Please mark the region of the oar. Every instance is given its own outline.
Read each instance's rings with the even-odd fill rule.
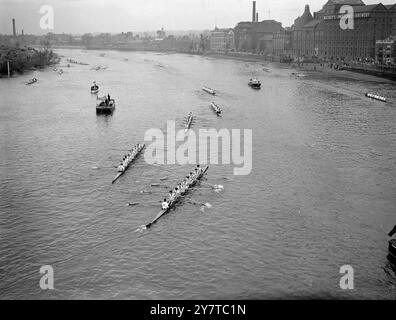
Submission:
[[[124,152],[130,151],[131,150],[123,149],[111,149],[109,150]]]
[[[113,166],[109,167],[105,167],[93,166],[92,168],[93,170],[106,169],[115,169],[118,168]]]
[[[195,201],[189,200],[187,200],[185,201],[194,205],[204,206],[205,204],[204,203],[200,203]]]
[[[205,186],[205,184],[208,188],[209,187],[213,189],[215,187],[213,185],[203,181],[201,181],[201,185]]]

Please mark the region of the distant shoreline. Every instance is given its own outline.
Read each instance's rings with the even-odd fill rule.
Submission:
[[[306,72],[312,75],[325,75],[360,81],[364,81],[394,83],[395,81],[381,76],[347,70],[336,70],[325,67],[321,67],[319,63],[305,63],[299,67],[293,63],[284,63],[276,61],[270,61],[264,56],[256,55],[252,54],[236,53],[220,54],[222,53],[210,53],[180,52],[176,50],[152,50],[113,48],[89,48],[78,46],[54,46],[53,49],[78,49],[87,50],[108,51],[131,52],[147,52],[169,54],[174,54],[193,55],[218,59],[237,60],[239,61],[263,63],[276,66],[283,69],[288,69],[297,72]]]

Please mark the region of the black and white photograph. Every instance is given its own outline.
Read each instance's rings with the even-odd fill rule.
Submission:
[[[396,300],[396,0],[22,0],[0,0],[0,300],[120,300],[153,302],[143,318],[170,316],[181,319],[189,314],[208,316],[248,316],[248,306],[242,301],[283,300]],[[226,303],[199,304],[189,309],[177,304],[164,306],[154,301],[201,301],[230,301]]]

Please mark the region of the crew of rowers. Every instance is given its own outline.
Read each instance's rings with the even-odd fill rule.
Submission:
[[[132,150],[126,155],[124,157],[121,163],[118,167],[118,172],[125,172],[131,161],[134,159],[141,148],[141,145],[139,144],[135,145]]]
[[[190,186],[196,180],[201,173],[202,175],[203,169],[199,166],[201,165],[197,165],[193,172],[192,172],[183,179],[183,181],[176,186],[175,189],[169,191],[169,194],[168,199],[164,199],[162,203],[162,207],[163,211],[168,209],[170,204],[181,195],[185,193],[185,192]]]

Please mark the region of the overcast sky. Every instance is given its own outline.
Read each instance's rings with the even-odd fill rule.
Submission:
[[[212,29],[216,24],[220,27],[234,27],[238,21],[251,21],[252,0],[0,0],[0,33],[12,34],[12,28],[11,19],[15,17],[18,34],[23,28],[25,33],[34,34],[48,33],[48,30],[41,30],[39,24],[41,16],[39,10],[42,5],[51,5],[54,9],[54,28],[52,32],[80,34],[92,32],[154,31],[162,27],[166,30],[197,30]],[[283,26],[290,26],[297,17],[302,14],[305,4],[310,4],[311,12],[318,11],[328,0],[257,0],[257,8],[260,20],[271,18],[282,22]],[[383,0],[382,4],[389,4],[396,3],[396,0]],[[367,4],[379,3],[377,1],[369,0],[363,1]]]

